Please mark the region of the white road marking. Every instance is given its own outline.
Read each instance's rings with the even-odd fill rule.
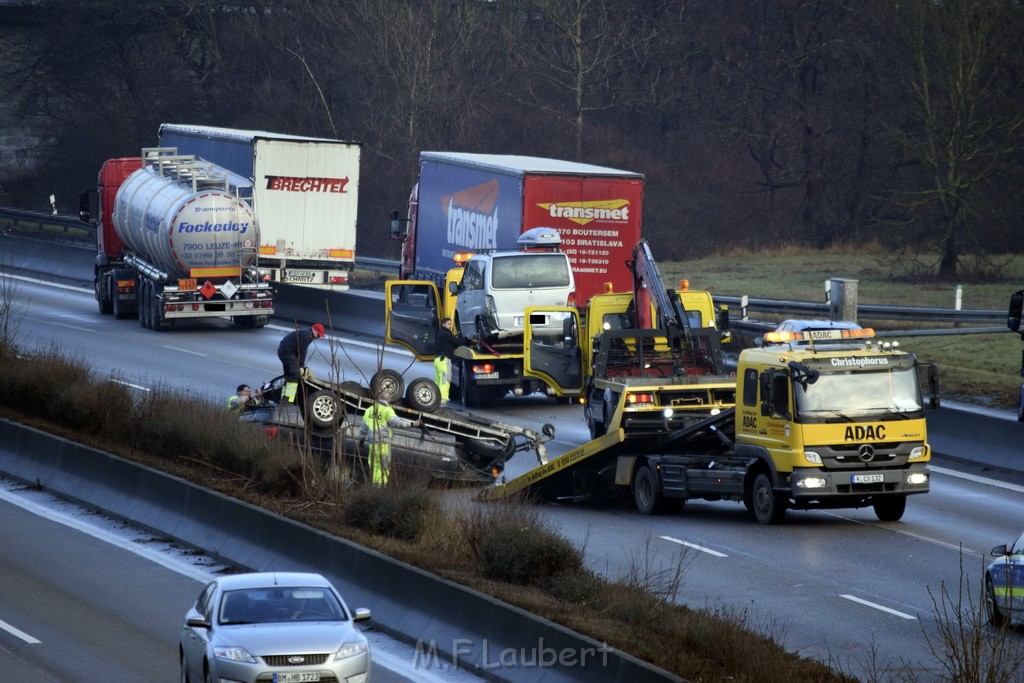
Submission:
[[[848,594],[844,594],[839,597],[891,614],[907,620],[918,620],[915,616],[911,615],[864,600]]]
[[[93,328],[88,328],[55,321],[49,321],[49,324],[56,326],[59,326],[75,330],[86,332],[93,332],[96,330]]]
[[[668,536],[662,536],[659,538],[675,543],[718,557],[728,557],[728,555],[705,547]]]
[[[37,639],[27,634],[4,621],[0,620],[0,629],[2,629],[30,644],[37,644],[41,642]]]
[[[195,355],[202,357],[207,357],[207,354],[199,352],[194,351],[189,349],[185,349],[168,345],[164,345],[164,349],[165,348],[176,351],[190,354]]]
[[[152,390],[150,388],[125,381],[116,379],[109,379],[110,382],[120,384],[128,387],[147,392]]]
[[[970,474],[935,466],[930,466],[931,471],[941,474],[991,486],[1019,493],[1024,493],[1024,486],[998,481],[984,477]]]

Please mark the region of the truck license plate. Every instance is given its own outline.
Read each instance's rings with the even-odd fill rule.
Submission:
[[[320,672],[301,672],[299,673],[280,673],[272,675],[274,683],[315,683],[320,681]]]
[[[475,373],[474,375],[475,379],[479,380],[486,379],[499,379],[499,373],[495,372],[489,373]]]
[[[880,474],[858,474],[852,475],[852,484],[863,484],[884,483],[884,475],[879,473]]]
[[[284,282],[306,282],[313,283],[315,275],[313,271],[287,271],[284,277]]]

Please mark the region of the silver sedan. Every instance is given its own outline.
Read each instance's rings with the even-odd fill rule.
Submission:
[[[307,683],[314,682],[365,683],[369,680],[371,664],[369,644],[354,622],[370,620],[370,611],[366,609],[349,610],[335,588],[322,575],[311,573],[249,573],[221,577],[206,586],[186,615],[181,634],[179,651],[182,681],[209,682],[225,680],[254,683],[258,680],[280,683]]]

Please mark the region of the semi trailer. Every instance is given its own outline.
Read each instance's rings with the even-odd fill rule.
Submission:
[[[159,128],[159,144],[164,147],[176,147],[180,153],[194,155],[248,179],[253,187],[251,202],[260,228],[259,267],[272,281],[340,291],[349,289],[356,251],[356,232],[361,146],[357,143],[324,138],[306,137],[261,131],[166,123]]]
[[[256,250],[260,233],[250,205],[243,197],[248,191],[247,182],[221,168],[168,148],[145,148],[140,157],[109,159],[100,169],[97,190],[82,193],[80,219],[91,221],[91,197],[95,192],[98,215],[96,220],[97,252],[94,267],[94,292],[100,313],[120,318],[138,317],[142,326],[156,330],[169,329],[176,320],[227,317],[240,326],[256,328],[265,326],[273,312],[273,292],[256,267]]]

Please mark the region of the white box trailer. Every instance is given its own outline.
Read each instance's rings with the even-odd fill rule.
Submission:
[[[259,266],[274,281],[339,290],[348,289],[350,272],[354,269],[360,156],[360,143],[256,131],[181,124],[161,124],[159,131],[160,146],[177,147],[179,153],[197,156],[253,180],[253,195],[251,201],[260,230]]]

